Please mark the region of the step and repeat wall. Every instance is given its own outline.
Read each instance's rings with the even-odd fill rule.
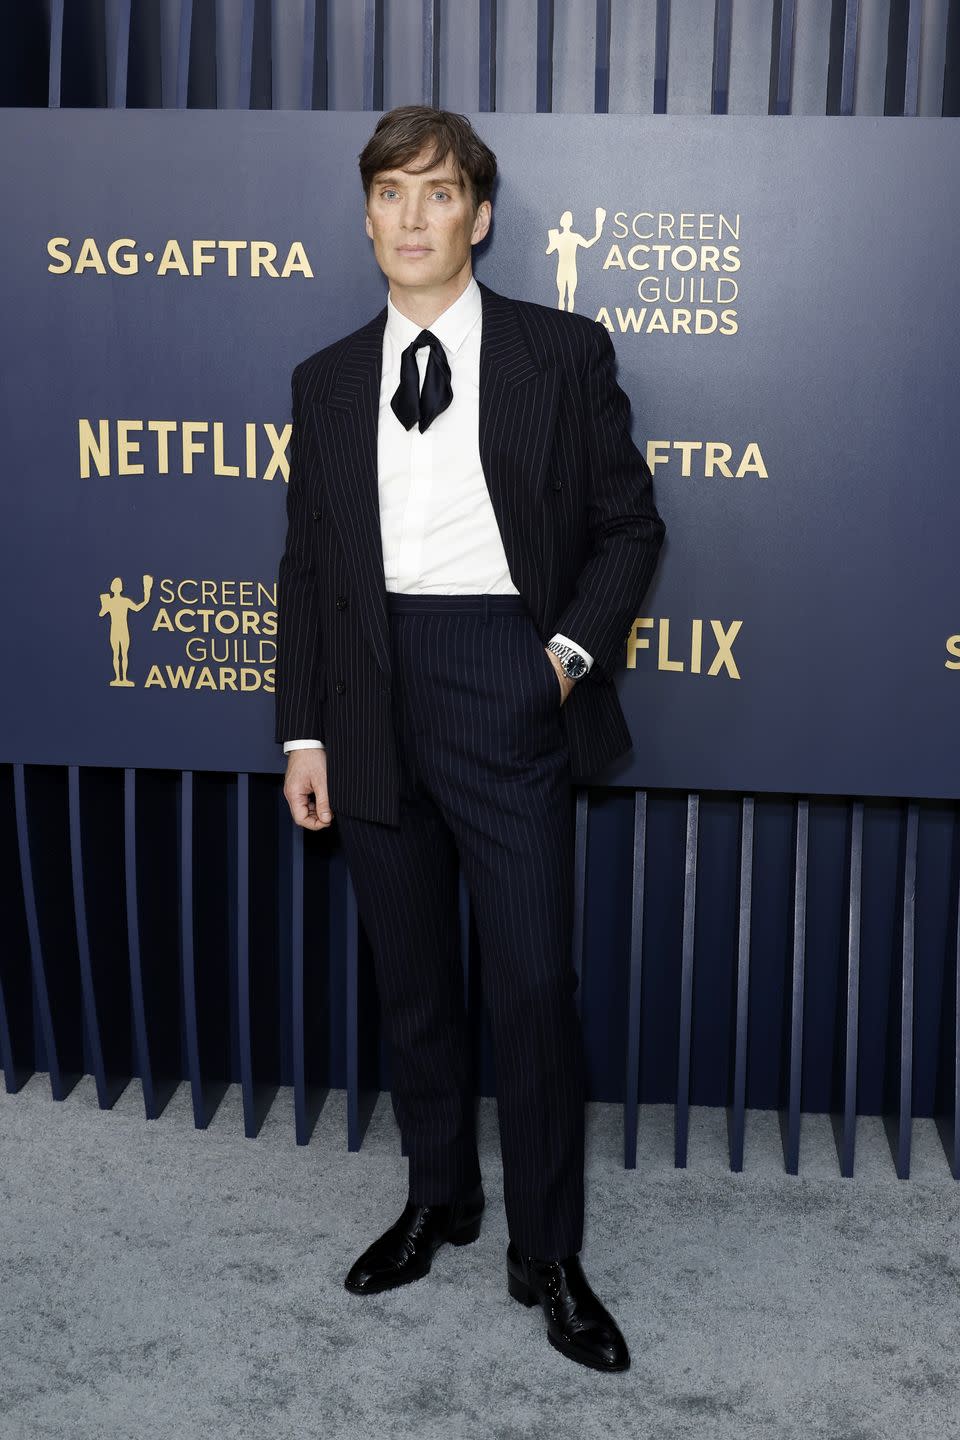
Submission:
[[[956,572],[960,280],[954,239],[960,218],[960,158],[949,122],[922,119],[690,117],[499,114],[472,117],[501,165],[491,236],[474,254],[477,277],[503,293],[586,314],[609,328],[667,532],[657,575],[626,640],[617,682],[635,747],[596,782],[630,786],[953,798],[960,795],[955,739],[960,708],[960,608]],[[387,291],[365,233],[357,157],[375,122],[369,113],[10,110],[0,117],[5,222],[0,232],[5,358],[2,392],[5,667],[0,760],[39,763],[276,773],[285,762],[273,739],[276,573],[284,537],[290,430],[290,372],[301,359],[375,315]]]

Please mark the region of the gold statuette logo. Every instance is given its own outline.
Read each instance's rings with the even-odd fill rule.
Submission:
[[[137,603],[122,594],[123,582],[119,576],[112,580],[109,593],[101,592],[99,617],[110,617],[109,641],[112,653],[114,677],[109,683],[115,687],[133,687],[135,682],[127,678],[130,640],[128,620],[128,613],[141,611],[150,601],[153,582],[152,575],[143,575],[143,600]]]
[[[575,293],[577,285],[577,249],[590,248],[600,239],[607,211],[597,206],[595,213],[595,235],[589,239],[572,230],[573,219],[571,210],[567,209],[561,215],[558,228],[548,229],[549,244],[545,252],[547,256],[557,253],[556,281],[558,293],[558,308],[573,311]]]

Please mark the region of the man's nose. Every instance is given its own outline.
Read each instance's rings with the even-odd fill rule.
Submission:
[[[415,229],[421,228],[425,222],[425,213],[423,205],[419,200],[407,200],[402,213],[401,222],[404,228]]]

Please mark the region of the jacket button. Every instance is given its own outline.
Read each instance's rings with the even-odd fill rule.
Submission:
[[[338,609],[342,609],[346,608],[348,602],[346,597],[339,594],[336,598],[336,605]]]
[[[312,513],[312,517],[314,521],[318,521],[320,517],[321,513],[320,509],[314,509]]]
[[[337,680],[335,684],[335,689],[337,693],[341,694],[345,693],[346,687],[342,680]]]
[[[556,479],[551,482],[553,490],[560,490],[563,483],[561,479]]]

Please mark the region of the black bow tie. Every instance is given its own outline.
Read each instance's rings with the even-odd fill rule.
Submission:
[[[430,331],[425,329],[403,350],[400,366],[400,382],[391,400],[391,408],[405,429],[409,430],[418,420],[421,434],[427,429],[435,417],[450,405],[453,395],[450,379],[450,368],[441,341]],[[430,350],[421,393],[416,352],[426,344]]]

